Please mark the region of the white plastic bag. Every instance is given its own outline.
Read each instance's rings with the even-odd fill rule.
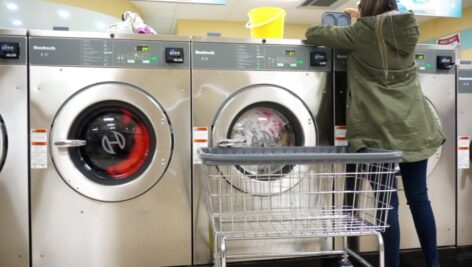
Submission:
[[[108,33],[127,34],[133,34],[134,32],[130,17],[127,19],[113,24],[108,27],[107,30]]]
[[[149,34],[156,34],[156,31],[144,23],[141,17],[137,14],[133,12],[125,11],[122,16],[123,21],[113,24],[108,27],[107,32],[112,33],[128,33]]]

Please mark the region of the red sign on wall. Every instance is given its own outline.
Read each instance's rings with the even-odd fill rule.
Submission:
[[[461,34],[457,33],[455,34],[440,38],[437,40],[437,44],[442,45],[451,45],[455,44],[459,45],[460,43],[460,35]]]

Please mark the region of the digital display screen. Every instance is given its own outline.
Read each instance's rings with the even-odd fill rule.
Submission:
[[[285,55],[288,56],[292,57],[296,57],[297,53],[296,55],[296,50],[292,49],[288,50],[285,50]]]
[[[411,10],[417,15],[431,16],[448,17],[462,17],[462,0],[397,0],[398,8],[400,12],[407,12]]]
[[[137,46],[137,51],[142,52],[149,52],[149,46]]]
[[[424,60],[425,59],[425,55],[423,54],[416,54],[415,58],[418,60]]]

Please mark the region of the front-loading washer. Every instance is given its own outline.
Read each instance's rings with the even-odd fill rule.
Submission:
[[[28,183],[28,107],[27,64],[27,30],[0,30],[0,240],[0,266],[29,266],[29,226]]]
[[[189,38],[178,37],[37,31],[31,31],[30,36],[30,89],[32,258],[34,266],[94,266],[98,267],[137,266],[170,266],[191,264],[191,211],[190,98]]]
[[[421,87],[433,113],[443,130],[446,141],[436,152],[433,156],[428,159],[427,180],[428,193],[435,217],[437,234],[437,246],[454,246],[456,242],[456,192],[455,161],[456,119],[455,64],[456,53],[454,46],[434,45],[418,45],[415,52],[415,56]],[[403,192],[403,186],[400,179],[398,184],[400,208],[399,212],[401,235],[401,249],[411,249],[420,247],[412,217]]]
[[[470,151],[472,134],[472,65],[459,65],[457,71],[457,159],[457,246],[468,246],[472,245],[472,214],[471,210],[472,196],[472,170],[471,165],[472,159]]]
[[[333,119],[331,77],[331,49],[311,46],[297,40],[269,40],[255,39],[251,40],[216,38],[195,38],[192,42],[192,105],[193,127],[193,224],[194,264],[206,264],[211,262],[213,241],[201,184],[205,175],[197,153],[199,147],[211,147],[233,145],[257,147],[277,147],[333,145]],[[329,239],[308,240],[250,241],[233,242],[227,246],[235,253],[255,253],[266,250],[290,252],[331,248],[332,243]],[[251,194],[251,188],[279,188],[284,185],[284,178],[274,181],[263,181],[251,179],[250,170],[238,168],[245,178],[238,182],[243,186],[238,189],[245,194]],[[270,166],[289,175],[294,166]],[[284,199],[283,192],[279,198]]]

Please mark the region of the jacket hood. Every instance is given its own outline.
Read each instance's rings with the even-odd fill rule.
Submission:
[[[393,11],[376,16],[364,17],[359,18],[359,22],[375,32],[376,30],[376,26],[380,20],[383,20],[382,31],[381,31],[385,44],[391,49],[406,54],[410,54],[415,50],[417,43],[419,34],[417,22],[412,12],[404,13],[400,13]]]

